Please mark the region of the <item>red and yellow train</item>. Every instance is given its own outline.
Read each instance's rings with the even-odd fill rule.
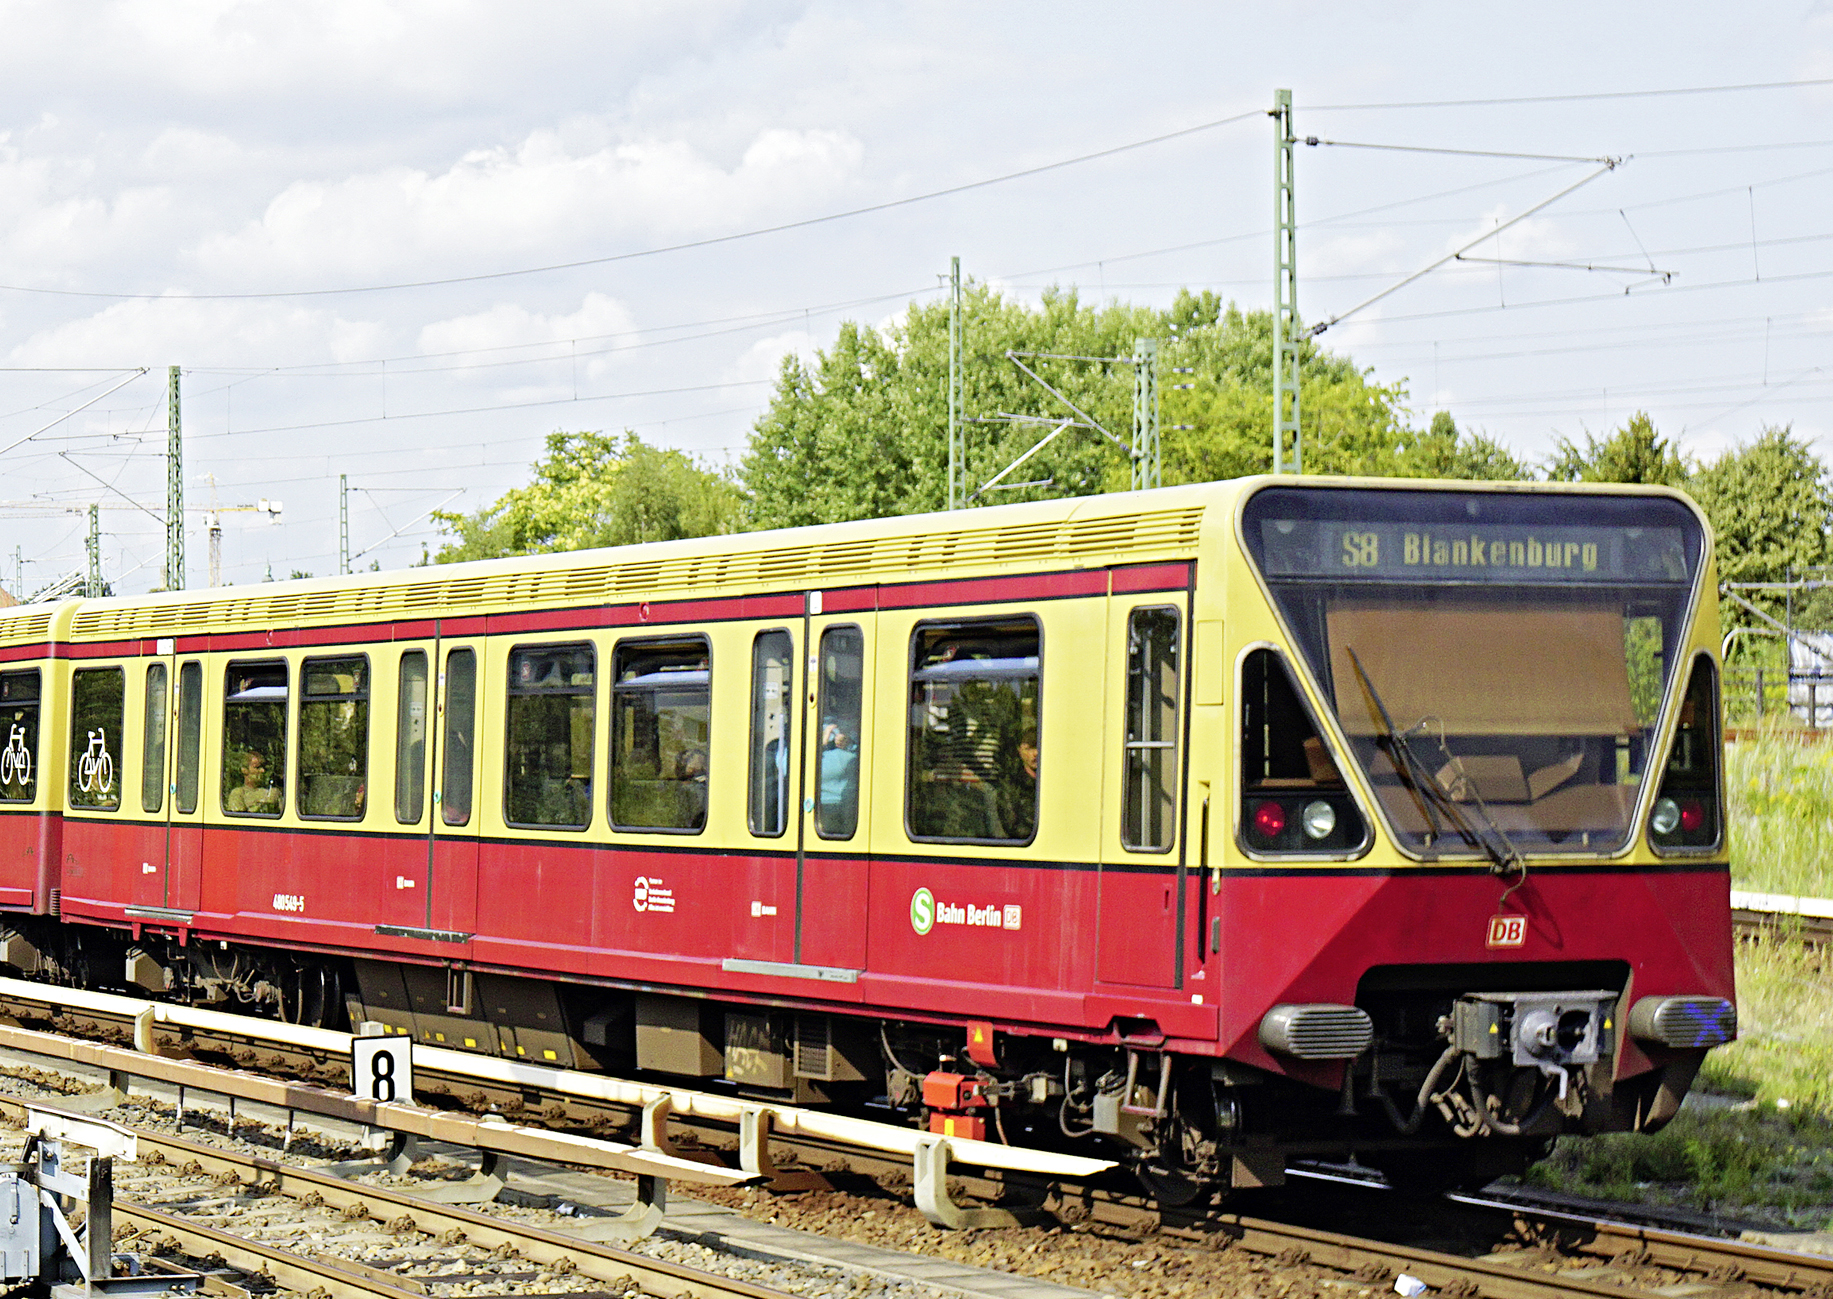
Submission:
[[[1735,1035],[1719,730],[1717,620],[1709,528],[1686,496],[1658,489],[1262,478],[1157,491],[334,579],[24,607],[0,613],[0,959],[30,976],[329,1024],[374,1020],[418,1040],[564,1067],[633,1069],[782,1099],[894,1110],[937,1130],[1124,1152],[1163,1196],[1278,1180],[1287,1159],[1353,1155],[1402,1179],[1478,1179],[1529,1160],[1558,1132],[1657,1128],[1672,1116],[1708,1048]]]

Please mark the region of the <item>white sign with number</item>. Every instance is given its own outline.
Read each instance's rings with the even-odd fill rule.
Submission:
[[[412,1039],[405,1036],[359,1036],[352,1039],[352,1091],[359,1098],[375,1101],[412,1103],[414,1098],[412,1074]]]

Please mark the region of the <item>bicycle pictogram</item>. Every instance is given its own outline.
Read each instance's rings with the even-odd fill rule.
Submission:
[[[99,728],[88,732],[89,747],[79,759],[78,768],[78,784],[81,791],[98,795],[106,794],[113,786],[114,768],[112,758],[106,749],[104,730]]]
[[[8,744],[0,753],[0,785],[28,785],[32,778],[32,757],[25,741],[25,728],[19,724],[13,724]]]

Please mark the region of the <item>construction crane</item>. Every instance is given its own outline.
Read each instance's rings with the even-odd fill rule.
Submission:
[[[222,586],[221,542],[222,538],[221,515],[227,513],[264,513],[270,521],[277,520],[283,509],[281,501],[260,498],[257,503],[225,506],[218,505],[214,474],[208,476],[211,489],[211,505],[205,513],[205,519],[208,538],[209,587],[214,588]]]

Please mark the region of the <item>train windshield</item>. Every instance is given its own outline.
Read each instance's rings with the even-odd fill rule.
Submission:
[[[1704,545],[1703,529],[1684,503],[1665,497],[1275,487],[1262,490],[1243,507],[1246,545],[1401,842],[1421,856],[1491,852],[1498,832],[1523,853],[1609,852],[1625,844],[1649,761],[1649,748],[1676,664],[1686,659],[1686,620]]]

